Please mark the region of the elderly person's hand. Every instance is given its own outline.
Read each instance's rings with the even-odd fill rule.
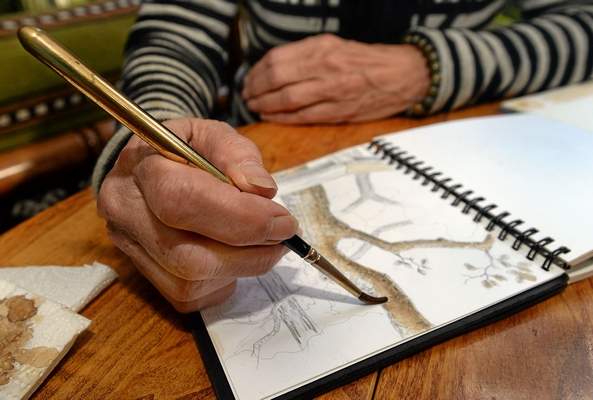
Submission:
[[[180,312],[189,312],[221,302],[232,293],[238,277],[262,274],[271,268],[285,252],[285,247],[279,243],[295,234],[298,224],[286,209],[271,200],[277,189],[273,179],[263,167],[260,154],[255,145],[226,124],[215,121],[195,119],[181,119],[164,123],[224,172],[241,190],[231,185],[223,183],[202,170],[169,160],[158,154],[136,137],[131,138],[102,184],[98,198],[99,213],[106,219],[110,236],[116,245],[129,256],[137,267]]]
[[[413,45],[398,45],[366,44],[342,39],[329,33],[273,48],[255,65],[245,78],[243,94],[249,109],[260,114],[262,119],[282,123],[330,123],[372,120],[391,116],[406,109],[423,98],[427,93],[430,83],[429,71],[423,54]]]

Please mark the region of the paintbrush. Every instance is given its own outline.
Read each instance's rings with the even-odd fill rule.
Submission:
[[[89,68],[81,61],[62,46],[51,38],[41,29],[34,27],[21,27],[18,32],[18,36],[21,43],[26,50],[52,69],[85,95],[164,156],[172,160],[190,164],[200,168],[224,182],[233,185],[232,181],[210,162],[168,129],[119,92],[108,82]],[[282,243],[364,303],[375,304],[387,302],[387,297],[374,297],[362,291],[314,248],[296,234]]]

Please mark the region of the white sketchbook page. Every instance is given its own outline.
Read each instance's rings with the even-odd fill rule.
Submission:
[[[540,268],[541,260],[529,263],[522,254],[511,250],[509,245],[489,237],[483,228],[428,188],[373,156],[362,146],[311,163],[304,167],[279,175],[280,198],[299,219],[306,239],[366,291],[391,298],[391,302],[381,306],[365,306],[293,254],[286,255],[273,270],[264,276],[239,280],[237,291],[226,304],[201,312],[232,389],[238,399],[272,398],[402,343],[418,335],[439,327],[538,285],[561,274],[559,268],[547,273]]]
[[[482,205],[494,203],[500,206],[494,211],[508,211],[512,215],[504,220],[524,219],[523,230],[532,226],[541,232],[534,238],[552,237],[556,240],[550,247],[568,246],[572,251],[566,258],[573,258],[593,249],[593,133],[559,122],[529,115],[512,115],[468,119],[434,125],[384,137],[434,168],[464,187],[487,199]]]

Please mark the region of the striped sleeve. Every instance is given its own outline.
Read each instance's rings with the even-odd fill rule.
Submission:
[[[129,34],[121,80],[121,90],[141,107],[160,121],[190,116],[205,117],[209,115],[213,108],[221,82],[221,74],[224,70],[228,57],[226,46],[233,20],[237,12],[237,2],[230,0],[144,0],[140,8],[137,19]],[[94,170],[92,182],[93,187],[97,191],[104,177],[129,139],[131,133],[125,128],[121,126],[107,145],[99,158]]]
[[[590,79],[593,73],[593,1],[531,0],[518,1],[523,19],[507,27],[474,31],[457,26],[446,29],[416,27],[411,31],[427,39],[437,51],[441,77],[436,97],[429,112],[453,109],[484,100],[491,100],[531,93]]]

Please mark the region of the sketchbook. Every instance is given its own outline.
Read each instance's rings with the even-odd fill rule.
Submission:
[[[451,337],[503,317],[557,293],[566,286],[574,259],[585,260],[593,245],[589,239],[593,228],[593,214],[586,212],[593,202],[592,159],[593,135],[571,126],[533,116],[498,116],[445,123],[378,137],[370,143],[350,148],[275,175],[280,189],[276,200],[287,206],[300,222],[304,237],[364,290],[375,295],[389,296],[388,304],[365,306],[295,255],[288,254],[270,272],[262,276],[240,280],[233,296],[225,303],[192,316],[193,332],[218,397],[239,399],[310,398]]]

